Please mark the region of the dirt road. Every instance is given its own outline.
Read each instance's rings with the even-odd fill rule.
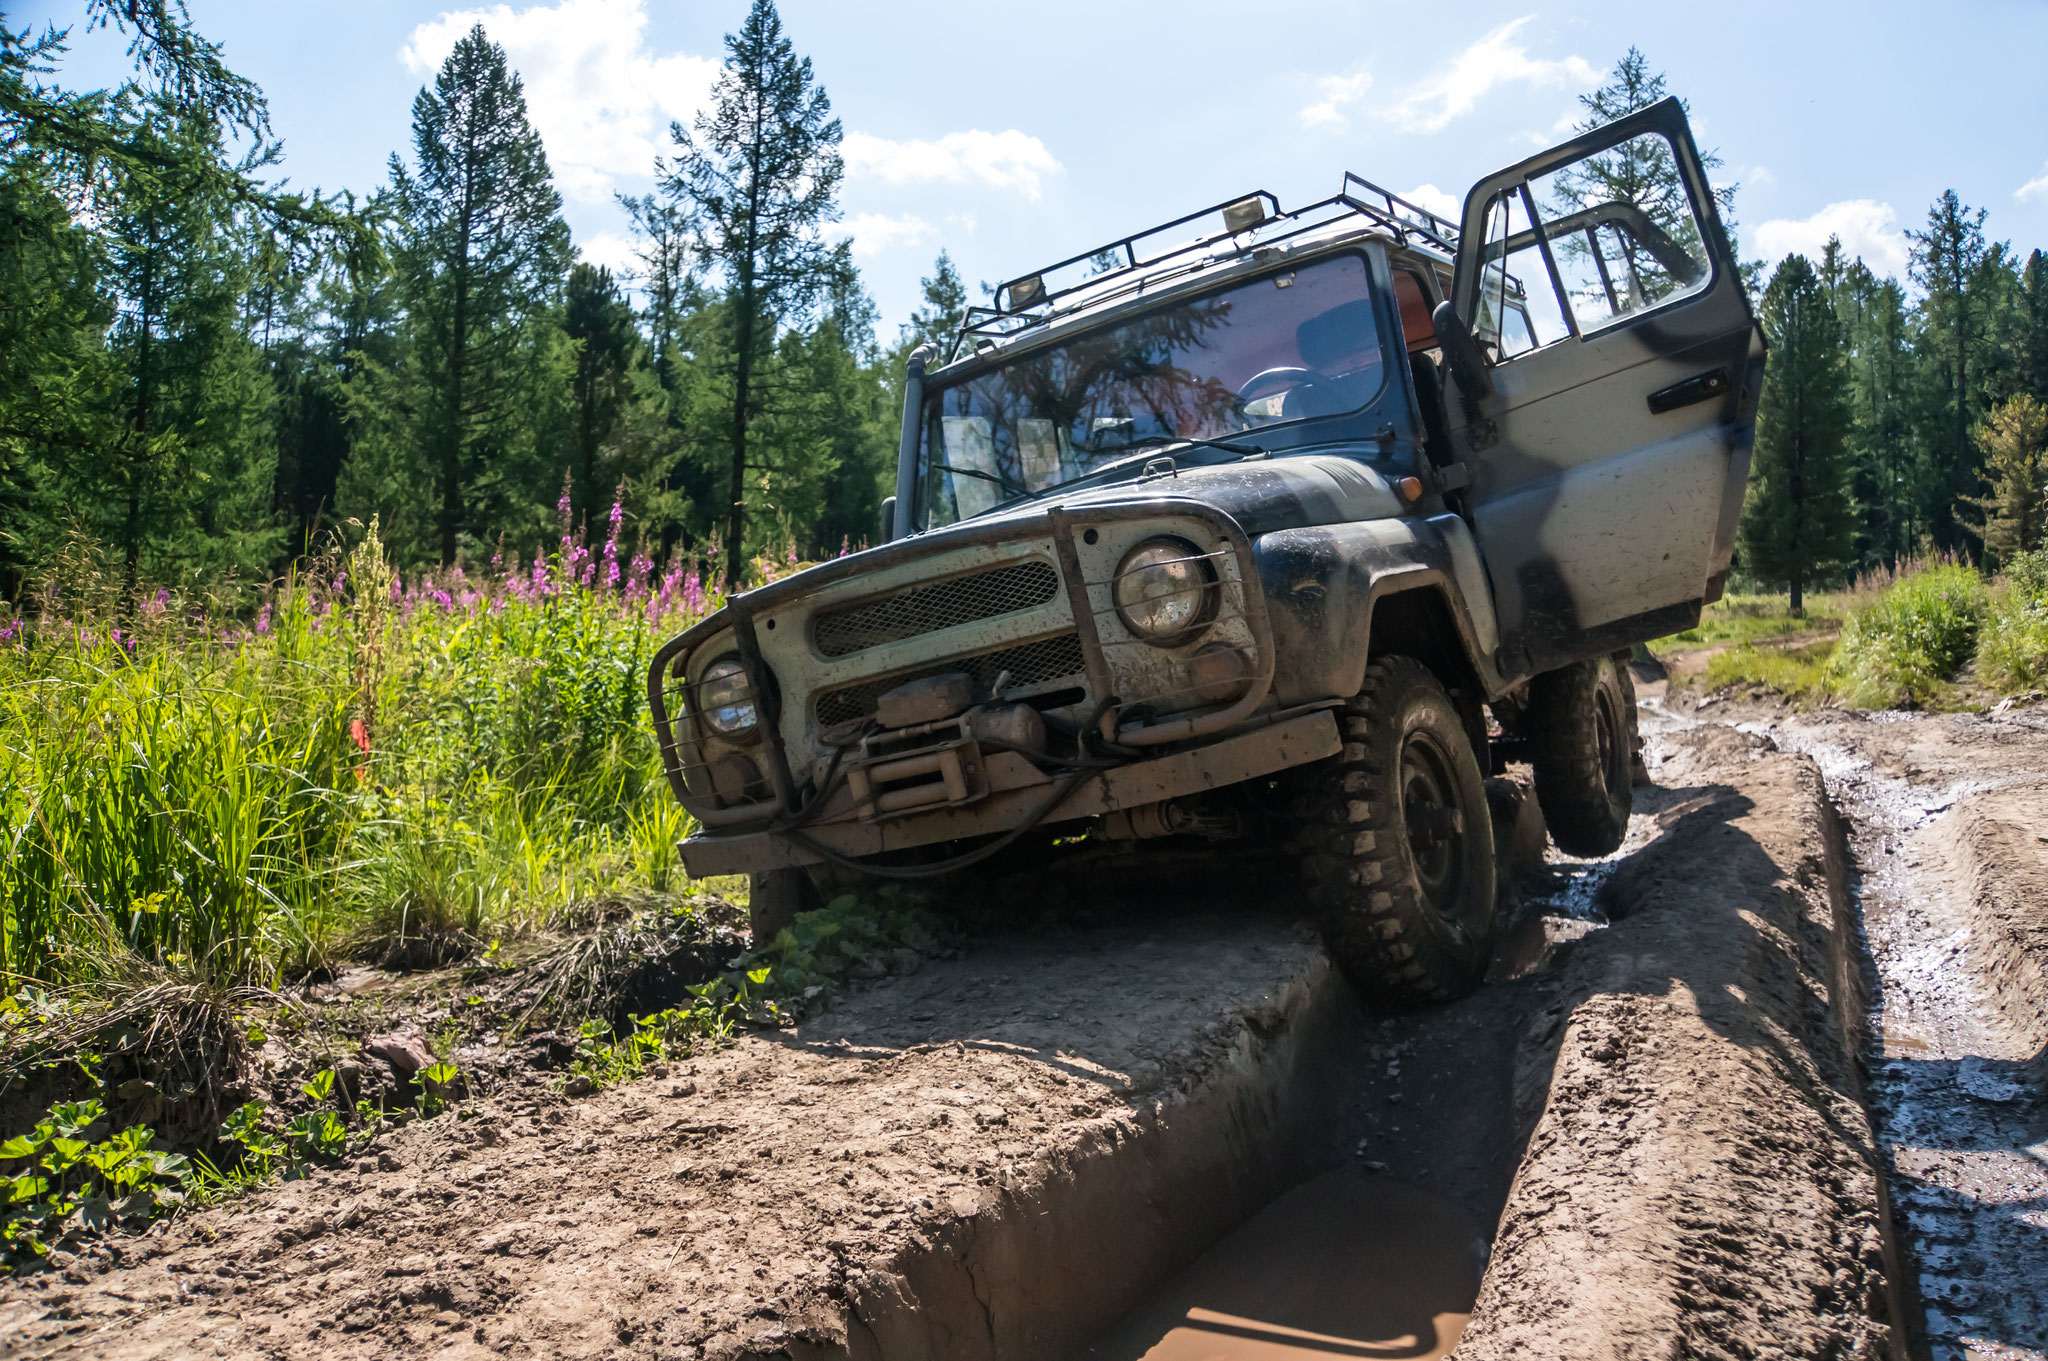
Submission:
[[[2048,726],[2019,715],[1983,721],[1796,719],[1769,712],[1666,714],[1653,693],[1645,717],[1650,774],[1624,851],[1600,863],[1557,859],[1521,899],[1487,986],[1457,1005],[1393,1016],[1374,1013],[1333,972],[1285,893],[1113,905],[1104,926],[1002,937],[870,987],[792,1032],[758,1035],[667,1073],[572,1102],[538,1074],[470,1112],[404,1128],[360,1164],[264,1192],[0,1289],[0,1351],[35,1356],[859,1358],[1402,1356],[1406,1357],[1907,1356],[1922,1312],[1936,1357],[2038,1355],[2044,1270],[2042,974],[2048,906],[2038,811]]]

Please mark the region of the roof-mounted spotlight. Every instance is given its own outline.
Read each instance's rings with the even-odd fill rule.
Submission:
[[[1003,310],[1008,313],[1020,312],[1044,300],[1046,292],[1042,274],[1032,274],[1009,282],[1003,289]]]
[[[1228,205],[1222,210],[1225,229],[1234,236],[1252,230],[1267,221],[1268,216],[1263,196],[1253,196]]]

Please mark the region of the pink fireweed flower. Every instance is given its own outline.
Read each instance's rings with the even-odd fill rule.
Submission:
[[[842,558],[849,555],[850,547],[850,536],[843,535],[841,547],[837,556]]]
[[[432,593],[432,600],[444,610],[452,607],[454,601],[446,589],[435,589]]]
[[[260,609],[255,625],[255,633],[260,636],[269,635],[271,627],[272,604],[266,601]]]

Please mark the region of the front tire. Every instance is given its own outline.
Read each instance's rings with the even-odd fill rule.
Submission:
[[[1407,1004],[1448,1000],[1470,991],[1484,975],[1494,934],[1496,885],[1492,825],[1482,776],[1458,708],[1433,673],[1414,659],[1393,655],[1369,666],[1363,687],[1342,712],[1344,750],[1314,770],[1306,797],[1309,892],[1332,955],[1354,983],[1372,995]]]
[[[1533,680],[1526,728],[1531,740],[1535,789],[1551,836],[1560,849],[1578,858],[1611,855],[1623,842],[1632,808],[1636,719],[1632,684],[1612,657],[1601,657],[1544,673]]]

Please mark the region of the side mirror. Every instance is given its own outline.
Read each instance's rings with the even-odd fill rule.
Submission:
[[[892,495],[883,499],[880,510],[877,543],[886,544],[894,538],[896,496]]]
[[[1494,391],[1487,362],[1477,341],[1449,301],[1438,303],[1432,314],[1432,323],[1462,397],[1469,401],[1492,395]]]

